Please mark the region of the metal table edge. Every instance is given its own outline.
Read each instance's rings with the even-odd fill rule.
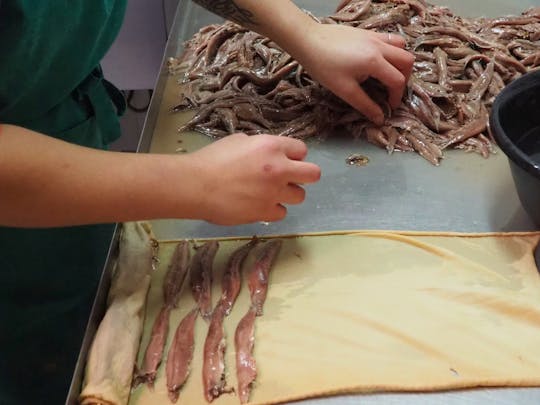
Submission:
[[[118,223],[116,224],[103,269],[101,275],[96,294],[92,307],[80,350],[76,364],[65,404],[68,405],[74,405],[78,404],[78,397],[82,387],[87,356],[91,345],[100,323],[106,311],[107,298],[112,276],[118,253],[118,247],[121,228]]]
[[[119,239],[121,230],[120,224],[116,224],[112,239],[102,271],[96,295],[92,307],[70,385],[65,404],[70,405],[77,405],[84,378],[85,367],[88,353],[100,323],[105,313],[107,305],[107,297],[118,252]],[[178,31],[184,24],[179,17],[182,9],[186,6],[187,0],[180,0],[176,10],[174,19],[166,45],[161,65],[161,69],[156,81],[149,109],[146,115],[142,131],[137,148],[137,153],[145,153],[149,150],[155,124],[159,113],[160,103],[155,101],[161,100],[165,86],[167,77],[167,58],[173,54],[177,45]]]
[[[427,393],[398,393],[392,392],[342,396],[327,398],[309,399],[300,403],[308,405],[323,404],[356,404],[360,401],[365,404],[382,403],[394,404],[403,403],[432,404],[473,404],[496,403],[501,404],[522,403],[526,404],[540,403],[540,388],[509,388],[485,388]],[[89,319],[65,405],[77,405],[80,391],[82,386],[86,361],[89,349],[98,327],[106,309],[106,304],[111,278],[118,252],[118,244],[121,227],[117,224],[111,243]],[[187,26],[189,0],[179,0],[174,19],[165,48],[160,70],[138,144],[137,153],[147,153],[150,149],[154,129],[161,106],[161,102],[168,76],[167,60],[170,55],[179,55],[179,48],[183,45],[178,43],[178,39],[186,36],[178,34]],[[540,260],[540,252],[537,256],[537,264]]]

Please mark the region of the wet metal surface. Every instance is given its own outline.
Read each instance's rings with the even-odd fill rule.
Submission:
[[[290,207],[288,217],[280,223],[257,224],[234,227],[219,227],[199,221],[157,221],[153,227],[160,238],[201,237],[291,233],[353,229],[387,229],[473,232],[524,231],[536,229],[522,208],[515,191],[506,157],[500,152],[486,160],[476,155],[467,154],[459,151],[447,153],[440,167],[434,167],[416,154],[398,153],[389,157],[385,151],[361,141],[353,140],[342,133],[323,142],[309,141],[309,159],[322,167],[322,178],[319,183],[308,187],[307,200],[302,206]],[[381,394],[342,396],[297,402],[302,405],[405,404],[540,404],[540,389],[482,389],[437,393]],[[538,5],[536,0],[507,1],[503,0],[445,0],[432,2],[450,7],[456,13],[466,16],[516,14],[533,5]],[[191,2],[185,1],[181,4],[177,20],[177,42],[171,41],[168,51],[170,56],[177,54],[184,39],[188,38],[204,25],[220,20]],[[316,15],[329,14],[338,2],[321,0],[295,2]],[[369,157],[369,164],[360,169],[343,163],[354,152]],[[144,135],[148,146],[153,135],[150,115]],[[153,105],[154,113],[158,112],[160,99],[156,98]]]
[[[215,226],[201,221],[166,220],[153,222],[154,229],[159,238],[230,236],[264,234],[296,233],[350,229],[379,229],[478,232],[535,230],[534,226],[522,208],[515,191],[506,157],[500,152],[486,160],[476,155],[450,151],[439,167],[433,167],[418,155],[410,153],[395,153],[391,157],[383,150],[361,141],[352,139],[346,134],[336,134],[323,141],[308,141],[309,151],[308,159],[320,165],[322,169],[321,182],[307,187],[307,200],[300,206],[289,207],[289,215],[284,221],[267,225],[256,224],[232,227]],[[191,36],[202,26],[220,21],[220,19],[190,1],[183,1],[180,6],[174,29],[164,57],[179,55],[183,41]],[[512,2],[501,0],[468,1],[464,0],[444,0],[433,3],[448,5],[458,14],[493,16],[518,13],[533,5],[538,0],[524,0]],[[168,150],[156,150],[151,148],[155,124],[159,113],[172,107],[162,100],[168,73],[164,67],[151,106],[143,134],[140,150],[173,153],[180,145],[190,151],[194,149],[184,143]],[[318,15],[330,14],[338,2],[318,0],[295,1],[300,6]],[[360,169],[343,163],[350,155],[357,153],[369,158],[369,164]],[[194,140],[198,147],[210,142],[202,136]],[[165,135],[156,133],[156,137]]]
[[[524,231],[536,229],[521,207],[512,181],[506,157],[500,152],[486,160],[478,156],[459,152],[447,153],[440,167],[434,167],[416,154],[398,153],[389,157],[385,151],[361,141],[351,139],[344,134],[336,134],[325,141],[310,141],[308,159],[320,165],[323,175],[320,183],[308,187],[307,200],[302,206],[290,207],[287,219],[278,223],[263,223],[234,227],[219,227],[200,221],[154,221],[154,231],[159,239],[195,238],[200,237],[303,233],[307,232],[358,229],[380,229],[471,232]],[[540,389],[484,389],[431,393],[351,395],[295,402],[300,405],[413,404],[443,404],[447,405],[468,404],[540,404]],[[182,0],[166,50],[164,61],[179,54],[183,40],[192,36],[200,27],[221,20],[190,1]],[[448,6],[456,13],[465,16],[497,16],[505,14],[516,14],[533,5],[538,6],[538,0],[440,0],[431,2]],[[67,403],[74,404],[78,394],[87,350],[104,309],[108,279],[115,259],[110,255],[104,274],[81,355]],[[166,62],[163,62],[139,147],[140,152],[150,151],[153,139],[156,122],[160,111],[171,108],[169,101],[164,102],[165,85],[168,81]],[[303,0],[295,3],[317,15],[330,14],[339,2],[324,0]],[[345,164],[345,160],[354,152],[369,157],[369,164],[360,168]],[[181,147],[193,151],[185,144],[175,140],[169,154]],[[209,141],[200,139],[196,142],[199,147]]]

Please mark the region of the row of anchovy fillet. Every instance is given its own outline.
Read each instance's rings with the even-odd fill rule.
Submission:
[[[454,148],[477,152],[487,158],[494,150],[488,124],[489,110],[496,96],[505,85],[527,72],[540,68],[540,7],[532,8],[517,16],[494,18],[463,18],[455,15],[447,8],[427,4],[424,0],[344,0],[333,15],[314,19],[324,24],[340,24],[402,35],[406,40],[406,48],[416,56],[413,71],[400,106],[393,111],[387,105],[384,87],[371,79],[363,84],[368,93],[385,109],[386,119],[383,127],[378,127],[313,80],[305,70],[273,41],[231,22],[204,27],[186,43],[182,55],[168,61],[171,74],[180,74],[180,102],[172,110],[176,112],[191,109],[197,109],[195,116],[178,130],[194,130],[212,137],[222,137],[235,132],[251,134],[267,133],[304,139],[313,136],[324,137],[339,131],[363,138],[389,151],[415,151],[434,165],[438,165],[446,148]]]
[[[239,294],[242,282],[241,271],[243,263],[258,242],[256,238],[234,251],[229,258],[222,280],[222,294],[213,311],[211,292],[213,277],[213,262],[220,245],[215,241],[209,241],[199,247],[191,260],[189,242],[183,241],[177,245],[163,284],[163,307],[154,322],[141,367],[136,371],[133,386],[145,383],[152,389],[161,363],[169,330],[169,314],[177,306],[184,281],[189,273],[191,294],[197,305],[181,321],[178,326],[168,352],[165,374],[169,397],[172,402],[176,403],[189,376],[195,341],[194,333],[195,323],[199,313],[209,324],[207,336],[204,343],[202,375],[205,399],[210,402],[224,393],[229,393],[235,391],[226,384],[225,363],[226,338],[223,323],[225,317],[229,315]],[[238,324],[235,335],[236,365],[238,384],[238,395],[242,404],[248,402],[252,385],[257,375],[256,363],[252,353],[254,345],[254,328],[256,316],[262,316],[262,310],[267,294],[269,273],[281,247],[282,241],[277,239],[265,243],[257,253],[254,263],[247,275],[251,301],[248,311]]]

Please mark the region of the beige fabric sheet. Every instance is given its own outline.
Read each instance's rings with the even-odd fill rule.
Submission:
[[[270,404],[323,395],[380,391],[426,391],[483,386],[540,386],[540,279],[532,254],[540,238],[539,233],[474,235],[363,232],[342,235],[318,235],[287,238],[270,277],[270,286],[263,317],[257,319],[254,354],[258,365],[259,375],[251,397],[251,404]],[[202,350],[207,329],[206,323],[199,317],[196,326],[196,345],[191,375],[180,395],[179,404],[204,404],[201,374]],[[175,243],[160,243],[161,266],[154,276],[149,294],[147,315],[139,358],[144,352],[152,323],[161,305],[161,282]],[[226,362],[228,384],[236,386],[233,331],[250,304],[246,282],[230,317],[226,318],[227,345]],[[153,392],[142,386],[132,393],[130,405],[168,404],[163,364]],[[214,303],[218,299],[222,271],[228,254],[243,241],[222,241],[215,266]],[[189,289],[184,288],[179,308],[172,313],[168,345],[180,320],[194,305]],[[239,404],[236,394],[225,394],[213,402],[218,405]],[[253,261],[252,253],[244,269]]]
[[[128,403],[133,371],[133,364],[136,359],[144,322],[144,312],[147,294],[151,280],[155,247],[152,241],[153,235],[148,224],[137,222],[124,223],[120,239],[119,254],[109,292],[107,310],[98,328],[88,354],[82,391],[79,398],[80,405],[124,405]]]

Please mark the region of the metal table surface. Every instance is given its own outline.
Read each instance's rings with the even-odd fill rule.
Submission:
[[[307,188],[307,200],[300,206],[290,207],[288,217],[282,222],[228,227],[215,226],[202,221],[160,220],[152,223],[158,239],[166,239],[274,234],[289,234],[320,231],[370,229],[475,232],[528,231],[537,229],[523,210],[517,197],[506,158],[500,151],[488,159],[458,151],[448,153],[440,167],[434,167],[416,154],[400,153],[389,156],[383,151],[361,141],[351,139],[343,133],[325,140],[309,142],[309,160],[321,165],[323,175],[320,182]],[[540,389],[484,389],[431,393],[393,393],[331,397],[298,402],[303,405],[396,404],[540,404]],[[180,2],[164,58],[180,54],[183,41],[189,38],[202,26],[221,20],[190,1]],[[432,2],[450,7],[455,13],[466,16],[494,16],[519,13],[528,7],[538,4],[538,0],[441,0]],[[172,106],[164,97],[165,88],[170,79],[164,62],[156,87],[139,146],[139,152],[171,152],[160,147],[157,141],[163,134],[156,130],[157,117]],[[295,3],[317,15],[330,14],[339,1],[315,0],[303,0]],[[371,162],[362,168],[346,165],[345,158],[355,151],[368,156]]]

